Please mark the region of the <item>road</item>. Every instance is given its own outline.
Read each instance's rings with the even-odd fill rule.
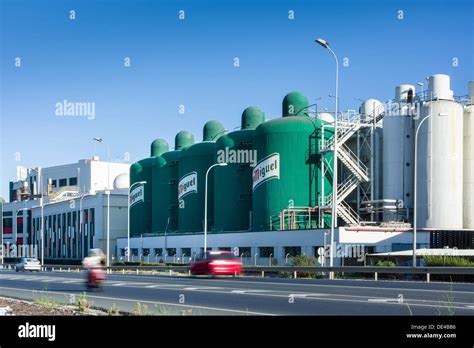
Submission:
[[[132,312],[138,304],[147,305],[149,314],[222,315],[430,315],[447,314],[453,311],[455,315],[474,315],[474,284],[459,283],[455,284],[390,281],[349,280],[260,278],[220,278],[143,275],[109,275],[102,292],[87,292],[87,299],[93,302],[95,306],[107,309],[114,305],[123,311]],[[50,298],[62,302],[74,301],[84,290],[84,273],[62,272],[18,273],[10,271],[0,271],[0,296],[28,299]]]

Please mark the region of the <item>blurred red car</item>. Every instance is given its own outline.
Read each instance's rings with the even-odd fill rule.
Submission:
[[[228,251],[210,251],[205,253],[202,257],[198,259],[192,264],[190,269],[192,274],[195,275],[205,274],[206,275],[239,275],[242,271],[242,263],[232,252]]]

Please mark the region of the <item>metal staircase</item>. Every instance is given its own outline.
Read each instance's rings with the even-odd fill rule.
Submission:
[[[342,201],[338,206],[337,210],[338,216],[342,218],[347,224],[359,224],[360,222],[359,216],[355,210],[348,204],[344,201]]]
[[[337,134],[337,141],[339,146],[343,144],[355,134],[362,126],[358,123],[346,123],[338,127]],[[333,151],[334,141],[335,137],[334,136],[326,140],[320,142],[320,151],[322,152],[329,151]]]
[[[361,183],[370,181],[368,168],[364,165],[345,143],[348,140],[363,126],[359,123],[341,123],[336,135],[326,140],[321,140],[319,146],[320,152],[329,152],[334,151],[334,140],[337,139],[337,149],[336,156],[344,165],[350,171],[351,175],[337,186],[337,215],[348,224],[359,224],[360,220],[356,211],[350,207],[351,206],[344,201]],[[324,201],[319,203],[323,206],[331,207],[333,203],[333,198],[331,193],[328,196],[324,197]]]
[[[356,176],[359,181],[365,182],[369,182],[368,169],[346,145],[342,144],[338,149],[337,154],[338,158],[350,171],[354,176]]]

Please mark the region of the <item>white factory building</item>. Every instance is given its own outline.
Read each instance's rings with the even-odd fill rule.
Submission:
[[[82,259],[90,248],[100,248],[106,251],[107,214],[109,210],[109,243],[110,257],[116,257],[116,238],[127,235],[127,219],[129,175],[129,165],[124,163],[104,162],[95,157],[91,159],[80,160],[76,163],[43,168],[17,168],[17,181],[10,183],[10,202],[2,204],[3,223],[1,225],[6,257],[8,248],[12,245],[33,246],[38,258],[42,256],[41,251],[44,251],[43,257],[45,262],[56,259]],[[44,229],[43,248],[41,248],[42,226]],[[43,216],[43,227],[41,222]]]

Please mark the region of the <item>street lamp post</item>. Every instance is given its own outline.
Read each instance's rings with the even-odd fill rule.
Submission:
[[[127,261],[130,262],[130,193],[132,189],[135,185],[143,185],[147,183],[146,181],[141,181],[133,184],[129,187],[128,194],[128,205],[127,224]]]
[[[82,208],[82,204],[83,200],[85,197],[95,195],[93,194],[85,194],[80,198],[79,211],[79,215],[80,213],[79,220],[79,234],[81,237],[82,233],[83,215]],[[84,242],[85,238],[83,236],[82,238],[82,242],[80,255],[81,254],[83,258],[86,255],[83,255],[84,247]]]
[[[227,166],[227,163],[216,163],[209,167],[207,171],[206,170],[205,181],[205,192],[204,213],[204,257],[205,257],[207,250],[207,200],[207,193],[208,175],[211,169],[212,169],[217,166]]]
[[[416,130],[415,137],[415,142],[414,165],[415,163],[414,170],[414,198],[413,205],[414,203],[413,210],[413,253],[412,257],[413,267],[416,267],[416,252],[417,230],[417,195],[418,197],[417,190],[417,167],[418,161],[417,163],[418,137],[419,131],[423,123],[434,115],[433,114],[429,114],[422,119],[418,125]],[[444,112],[437,115],[440,116],[448,116]]]
[[[94,137],[93,140],[103,144],[106,146],[108,156],[107,169],[107,192],[106,190],[107,198],[107,219],[106,244],[106,255],[107,261],[106,263],[107,267],[110,266],[109,254],[110,242],[110,159],[111,161],[110,154],[110,149],[108,145],[104,142],[102,138],[96,137]]]
[[[43,193],[43,174],[40,167],[37,169],[33,169],[33,171],[36,171],[38,175],[38,193],[40,194],[40,198],[41,220],[41,231],[40,235],[41,249],[41,264],[43,267],[44,263],[44,214]]]
[[[334,240],[335,228],[337,225],[337,185],[338,181],[337,174],[337,133],[338,127],[337,123],[339,102],[339,74],[338,59],[336,55],[333,50],[329,47],[329,43],[325,40],[319,38],[314,41],[324,48],[330,51],[334,57],[336,64],[335,98],[336,99],[335,104],[334,132],[333,157],[333,173],[332,196],[332,217],[331,221],[330,244],[330,267],[334,267]],[[330,271],[330,279],[334,279],[334,273]]]

